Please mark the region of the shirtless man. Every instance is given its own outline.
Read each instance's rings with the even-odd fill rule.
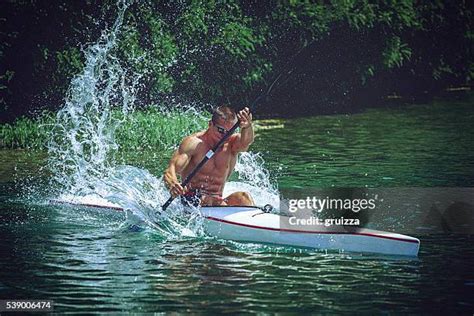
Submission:
[[[252,123],[252,115],[248,107],[236,114],[232,109],[226,106],[220,106],[213,113],[207,129],[196,133],[184,138],[179,147],[174,153],[164,174],[164,181],[173,197],[180,196],[183,204],[196,206],[237,205],[255,205],[252,198],[248,192],[235,192],[224,198],[222,196],[225,183],[230,176],[234,168],[238,153],[246,151],[255,138]],[[178,179],[178,174],[183,180],[204,157],[208,151],[214,147],[224,135],[239,119],[240,133],[233,134],[223,143],[213,156],[192,179],[188,185],[183,188]]]

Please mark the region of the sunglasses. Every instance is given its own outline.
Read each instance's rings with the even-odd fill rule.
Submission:
[[[214,122],[212,122],[213,124],[216,128],[219,133],[223,135],[229,132],[230,131],[226,129],[221,126],[218,125]]]

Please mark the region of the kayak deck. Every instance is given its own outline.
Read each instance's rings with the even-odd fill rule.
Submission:
[[[260,243],[329,250],[339,250],[351,252],[374,253],[404,256],[417,256],[419,250],[420,242],[417,238],[396,233],[360,228],[355,229],[342,226],[322,227],[315,230],[307,230],[288,228],[281,225],[288,217],[264,212],[260,208],[251,206],[239,206],[235,207],[223,206],[216,207],[201,207],[200,211],[204,219],[204,229],[208,235],[222,239],[244,242]],[[125,211],[119,206],[110,202],[82,201],[70,201],[54,200],[53,203],[70,205],[82,207],[105,209],[116,211]]]

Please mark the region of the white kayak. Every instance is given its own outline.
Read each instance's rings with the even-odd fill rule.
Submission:
[[[216,237],[221,239],[255,243],[271,244],[298,247],[365,253],[374,253],[403,256],[417,256],[420,244],[419,239],[413,237],[395,233],[359,228],[350,230],[342,226],[321,227],[316,230],[305,230],[282,227],[282,222],[289,222],[285,216],[265,212],[260,208],[256,207],[242,206],[236,207],[225,206],[221,207],[201,207],[200,211],[204,219],[205,231],[209,236]],[[105,209],[122,212],[123,208],[110,202],[97,204],[93,203],[62,201],[54,200],[53,203],[73,205],[83,207]]]
[[[420,244],[420,239],[400,234],[361,228],[349,230],[344,227],[338,226],[326,227],[322,226],[316,230],[306,230],[282,228],[281,222],[289,222],[280,215],[267,213],[256,207],[202,207],[201,211],[205,219],[205,229],[209,235],[223,239],[247,242],[262,243],[300,247],[333,250],[340,250],[352,252],[374,253],[405,256],[417,256]]]

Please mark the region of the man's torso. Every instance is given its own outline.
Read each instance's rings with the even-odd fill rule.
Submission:
[[[233,153],[231,148],[232,140],[231,140],[224,143],[217,151],[214,155],[200,170],[192,179],[188,187],[190,189],[199,189],[206,195],[211,195],[222,196],[222,192],[226,181],[233,171],[237,157],[237,153]],[[196,166],[203,159],[206,154],[212,147],[202,139],[203,132],[200,132],[193,135],[197,144],[191,158],[191,160],[182,172],[181,176],[185,178]]]

